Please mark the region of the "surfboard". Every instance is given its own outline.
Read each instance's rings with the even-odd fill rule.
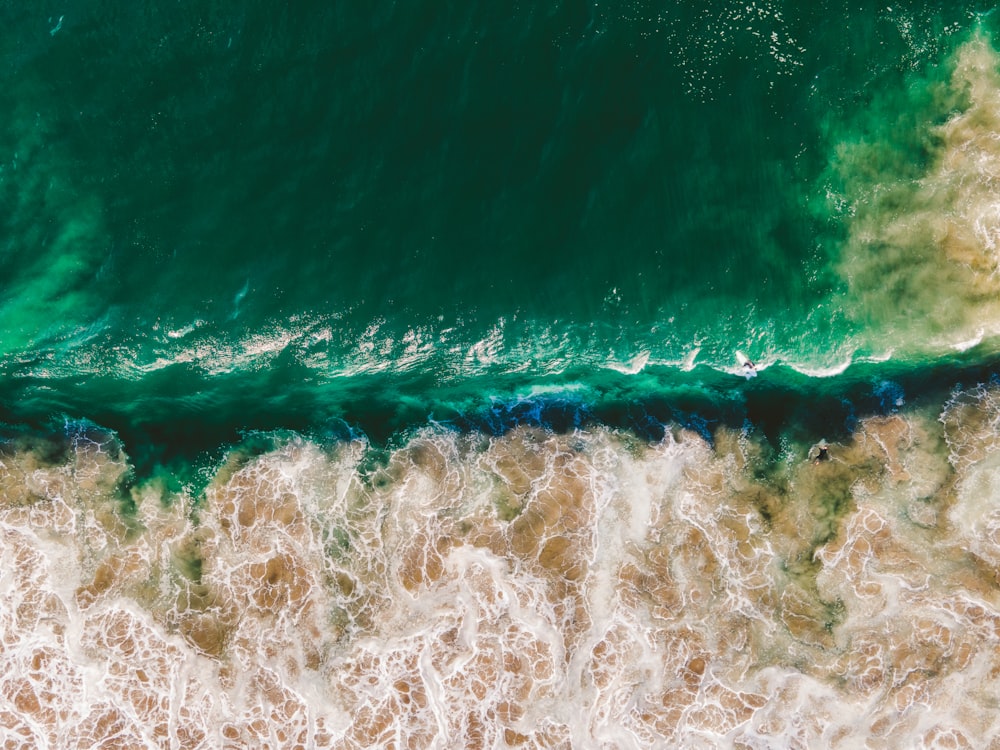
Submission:
[[[755,364],[741,351],[737,350],[735,354],[737,362],[740,368],[741,373],[748,379],[757,376],[757,370]]]

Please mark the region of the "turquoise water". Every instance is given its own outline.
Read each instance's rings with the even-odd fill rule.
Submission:
[[[608,380],[632,399],[712,379],[697,368],[732,369],[737,348],[762,364],[827,377],[854,362],[892,360],[897,368],[922,367],[982,339],[974,365],[990,361],[1000,322],[993,300],[993,239],[999,223],[983,162],[949,163],[965,142],[941,129],[964,111],[972,128],[990,134],[990,102],[977,100],[973,83],[997,77],[989,16],[973,4],[905,4],[862,10],[835,3],[807,8],[719,3],[618,6],[560,3],[544,10],[383,3],[360,10],[198,4],[182,10],[143,4],[6,10],[0,188],[4,210],[0,320],[4,405],[14,421],[58,415],[105,419],[118,429],[139,423],[222,421],[231,427],[315,423],[384,411],[386,402],[415,405],[421,416],[567,385],[603,392]],[[947,258],[947,232],[970,234],[972,245]],[[927,225],[971,204],[979,213],[956,217],[957,230]],[[963,52],[986,58],[985,68],[961,62]],[[983,189],[955,194],[972,180]]]

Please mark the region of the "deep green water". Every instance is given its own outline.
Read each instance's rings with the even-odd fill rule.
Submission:
[[[592,418],[656,432],[663,419],[701,424],[748,419],[769,429],[849,430],[853,415],[991,376],[1000,324],[996,279],[1000,210],[993,208],[998,59],[990,35],[997,23],[984,3],[698,3],[506,5],[479,3],[245,3],[3,3],[0,13],[0,407],[11,424],[90,418],[142,443],[203,448],[246,429],[363,430],[380,437],[425,420],[491,429],[531,419],[562,427]],[[762,364],[760,378],[748,383],[730,373],[738,348]]]

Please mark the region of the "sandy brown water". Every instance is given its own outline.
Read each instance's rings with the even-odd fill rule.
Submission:
[[[996,747],[1000,667],[1000,391],[981,387],[956,393],[945,405],[862,419],[850,439],[829,445],[830,460],[814,463],[815,445],[790,445],[778,453],[757,435],[719,428],[712,443],[677,428],[656,444],[605,427],[563,434],[521,427],[499,437],[426,430],[372,464],[364,441],[325,445],[288,435],[262,456],[234,449],[199,497],[130,478],[129,459],[113,437],[95,432],[62,445],[39,439],[7,444],[0,459],[0,650],[0,724],[5,747],[352,748],[498,747],[627,748],[664,747]]]

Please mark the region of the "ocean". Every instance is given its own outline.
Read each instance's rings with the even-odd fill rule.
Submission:
[[[1000,19],[987,3],[731,0],[487,5],[479,2],[261,3],[0,2],[0,576],[0,738],[5,748],[1000,748],[1000,150]]]

